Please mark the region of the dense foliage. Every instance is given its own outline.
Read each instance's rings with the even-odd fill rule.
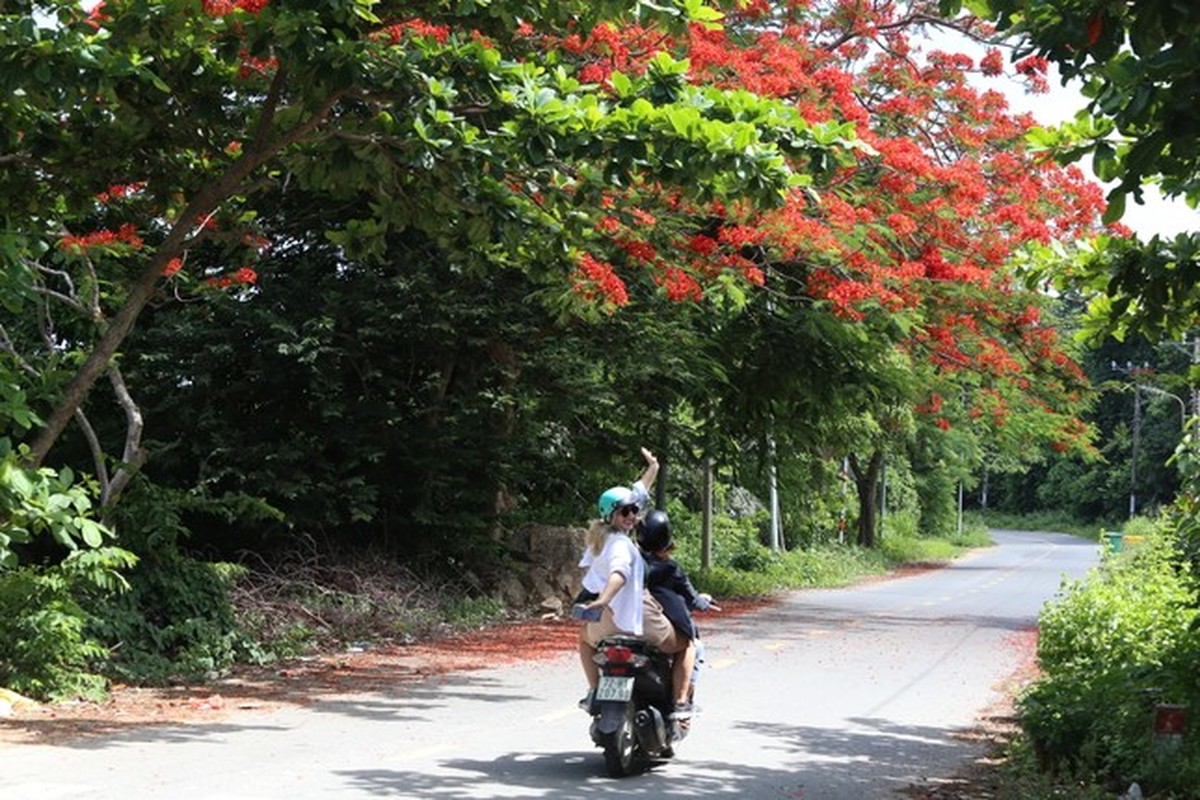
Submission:
[[[1136,780],[1150,796],[1188,796],[1200,779],[1200,752],[1193,737],[1162,740],[1149,735],[1156,704],[1181,704],[1194,708],[1200,694],[1195,678],[1194,661],[1197,650],[1197,587],[1189,564],[1181,558],[1170,528],[1160,529],[1143,520],[1126,528],[1127,549],[1111,555],[1085,580],[1065,586],[1059,597],[1040,615],[1038,660],[1045,674],[1021,699],[1022,723],[1045,768],[1122,787]]]
[[[1157,191],[1195,206],[1200,200],[1200,154],[1194,134],[1198,113],[1194,99],[1200,86],[1200,73],[1196,70],[1200,9],[1195,4],[1165,0],[1122,2],[1096,0],[942,0],[941,9],[955,14],[965,7],[992,24],[1016,46],[1016,56],[1044,58],[1057,64],[1064,80],[1079,88],[1088,101],[1073,122],[1039,135],[1039,143],[1068,164],[1090,155],[1094,173],[1102,180],[1112,183],[1107,219],[1119,219],[1130,196],[1140,202],[1144,191]],[[1078,287],[1096,296],[1092,328],[1098,340],[1110,332],[1180,335],[1195,327],[1200,303],[1197,254],[1200,250],[1200,235],[1190,232],[1167,242],[1156,236],[1148,243],[1104,237],[1073,260],[1054,259],[1045,276],[1062,286]]]
[[[71,0],[41,0],[0,17],[2,265],[0,418],[7,462],[0,490],[25,497],[43,481],[51,500],[0,540],[0,557],[53,569],[63,554],[44,537],[96,546],[111,528],[141,558],[126,595],[86,605],[122,673],[169,673],[159,658],[219,669],[242,647],[224,601],[227,574],[192,559],[279,553],[305,540],[331,552],[374,546],[419,568],[449,572],[505,561],[500,532],[526,522],[581,522],[598,488],[625,477],[636,444],[651,443],[667,465],[659,490],[700,508],[705,463],[716,463],[718,485],[742,487],[749,498],[720,510],[760,507],[772,473],[784,481],[785,545],[795,548],[844,540],[876,546],[884,485],[896,525],[944,534],[954,523],[954,488],[980,471],[1019,471],[1053,451],[1092,454],[1089,427],[1078,419],[1088,387],[1042,298],[1024,288],[1009,267],[1034,244],[1047,247],[1098,231],[1102,196],[1078,171],[1041,160],[1024,138],[1031,124],[967,78],[1003,73],[998,51],[980,61],[917,47],[934,2],[867,5],[841,0],[728,3],[723,16],[693,1],[663,8],[637,3],[402,4],[361,0],[286,3],[112,0],[85,12]],[[757,564],[758,543],[736,541],[731,558]],[[1017,70],[1036,80],[1038,61]]]

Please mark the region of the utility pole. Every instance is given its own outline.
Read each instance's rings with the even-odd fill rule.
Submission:
[[[1148,364],[1135,365],[1128,360],[1123,366],[1112,360],[1110,366],[1112,370],[1129,376],[1133,380],[1134,396],[1134,402],[1130,470],[1129,514],[1130,519],[1136,516],[1137,506],[1137,464],[1139,452],[1141,421],[1141,373],[1149,368]]]
[[[779,552],[783,550],[782,541],[778,487],[777,452],[773,432],[773,418],[770,431],[767,438],[768,456],[768,468],[770,519],[770,548],[774,551]]]
[[[1131,519],[1136,515],[1137,505],[1136,496],[1137,474],[1137,466],[1141,421],[1141,405],[1140,400],[1141,394],[1140,389],[1135,379],[1134,406],[1134,415],[1131,457],[1131,477],[1129,507],[1129,515]]]
[[[1190,396],[1191,414],[1192,418],[1200,418],[1200,386],[1195,381],[1193,376],[1200,367],[1200,331],[1194,331],[1189,334],[1185,334],[1181,342],[1165,342],[1164,344],[1190,354],[1189,392]],[[1200,431],[1193,434],[1200,436]]]

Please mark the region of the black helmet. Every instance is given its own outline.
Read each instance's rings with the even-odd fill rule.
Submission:
[[[655,509],[649,512],[639,524],[638,541],[642,549],[648,552],[654,552],[667,549],[672,543],[671,523],[668,516],[664,511]]]

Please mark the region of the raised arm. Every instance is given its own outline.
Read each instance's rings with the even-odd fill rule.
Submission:
[[[645,447],[641,447],[641,453],[646,462],[646,467],[640,479],[647,491],[651,489],[659,471],[659,463],[655,456]]]

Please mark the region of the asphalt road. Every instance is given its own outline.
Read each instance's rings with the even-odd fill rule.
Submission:
[[[615,781],[604,776],[602,755],[587,738],[587,717],[574,706],[584,686],[577,661],[570,657],[453,675],[424,683],[398,685],[394,692],[329,698],[308,708],[244,715],[216,724],[149,728],[108,738],[58,746],[22,745],[0,748],[0,797],[4,800],[142,800],[232,800],[274,798],[556,798],[801,798],[808,800],[895,798],[897,790],[920,777],[946,775],[977,754],[976,746],[954,736],[1000,696],[1001,684],[1018,667],[1039,609],[1058,589],[1064,576],[1080,577],[1099,555],[1097,544],[1061,535],[995,531],[997,546],[978,551],[948,568],[847,589],[797,592],[763,613],[724,620],[709,614],[701,622],[710,657],[696,699],[703,709],[674,761],[649,773]]]

